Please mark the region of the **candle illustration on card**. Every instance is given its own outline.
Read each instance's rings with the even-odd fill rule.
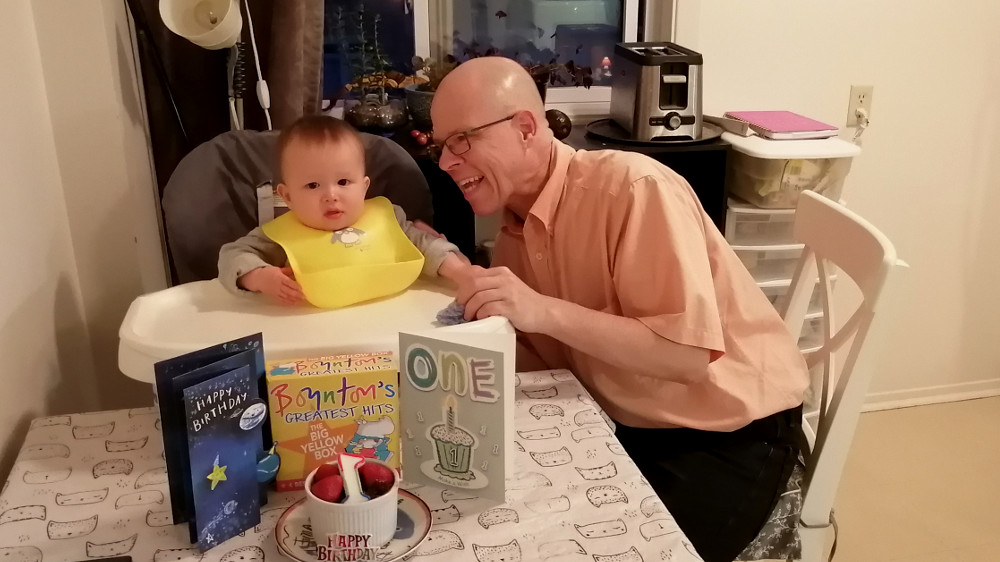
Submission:
[[[476,478],[475,472],[470,469],[473,451],[477,448],[477,442],[472,434],[457,425],[457,401],[453,395],[447,395],[444,401],[443,418],[444,423],[433,426],[429,431],[429,436],[435,446],[437,463],[432,469],[436,473],[452,478],[469,481]],[[434,478],[433,473],[428,475]]]

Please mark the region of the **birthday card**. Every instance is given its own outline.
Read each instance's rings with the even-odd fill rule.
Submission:
[[[270,437],[266,421],[267,407],[260,389],[265,388],[262,335],[256,334],[154,364],[173,520],[174,524],[188,522],[192,542],[204,551],[259,523],[260,507],[266,500],[265,483],[270,473],[276,472],[276,456],[264,453]]]
[[[507,449],[513,446],[515,332],[505,318],[489,318],[481,321],[415,334],[400,333],[400,422],[402,430],[403,477],[406,482],[456,489],[501,503],[505,501],[505,480],[513,471],[513,452]]]
[[[260,446],[259,425],[266,417],[266,405],[257,396],[256,381],[247,365],[183,390],[188,437],[189,459],[189,476],[192,487],[191,505],[195,508],[191,528],[198,546],[203,552],[260,523],[260,501],[256,471]]]

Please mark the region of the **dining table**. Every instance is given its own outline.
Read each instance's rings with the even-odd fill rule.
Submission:
[[[464,491],[406,483],[406,458],[403,462],[403,493],[417,509],[409,527],[396,530],[409,535],[401,549],[380,551],[377,559],[513,562],[524,560],[616,562],[697,561],[701,558],[615,436],[614,425],[570,370],[550,370],[515,374],[514,471],[506,476],[505,503],[485,500]],[[158,408],[141,408],[40,417],[33,420],[0,496],[0,562],[71,562],[107,559],[162,562],[173,561],[235,562],[297,560],[315,560],[316,548],[301,510],[303,493],[269,491],[259,524],[203,553],[191,543],[187,524],[172,524]]]

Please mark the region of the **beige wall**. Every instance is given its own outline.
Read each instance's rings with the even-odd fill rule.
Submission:
[[[31,418],[53,412],[92,410],[98,406],[94,366],[81,300],[80,282],[77,274],[66,209],[31,6],[27,1],[6,2],[0,22],[0,193],[4,201],[0,208],[0,260],[3,264],[2,287],[0,294],[0,355],[2,359],[0,403],[0,474],[7,474]]]
[[[124,377],[117,368],[118,327],[131,301],[139,294],[166,287],[157,224],[154,192],[141,103],[137,85],[125,9],[121,0],[86,1],[64,0],[41,0],[32,2],[59,168],[61,174],[70,230],[97,373],[101,409],[146,405],[152,401],[151,389]]]
[[[139,294],[166,287],[148,145],[125,8],[121,1],[13,0],[5,3],[0,25],[0,180],[4,204],[0,209],[0,233],[5,241],[0,251],[5,265],[0,303],[0,354],[5,363],[0,379],[6,391],[0,394],[0,421],[7,430],[0,439],[0,474],[9,470],[31,417],[151,404],[151,387],[128,380],[117,368],[118,327],[130,302]]]
[[[1000,301],[993,283],[1000,278],[1000,98],[1000,34],[996,33],[1000,4],[992,0],[972,0],[958,4],[926,0],[803,2],[796,0],[761,0],[750,3],[679,0],[676,41],[705,55],[705,112],[718,114],[731,109],[791,109],[840,126],[845,125],[850,84],[874,84],[872,127],[863,135],[863,151],[853,167],[843,194],[849,205],[876,224],[895,242],[899,253],[913,268],[900,275],[871,335],[872,351],[866,358],[876,370],[869,403],[902,403],[1000,392]]]

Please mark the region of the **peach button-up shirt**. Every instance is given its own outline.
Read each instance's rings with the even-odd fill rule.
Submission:
[[[534,290],[597,311],[636,319],[658,335],[675,343],[709,349],[711,360],[705,372],[695,373],[695,383],[683,384],[613,366],[599,357],[540,334],[521,334],[521,340],[551,368],[570,368],[614,420],[633,427],[682,427],[731,432],[757,419],[801,404],[808,379],[806,364],[781,319],[703,209],[689,184],[672,170],[641,154],[619,151],[577,151],[555,140],[548,179],[524,223],[506,210],[494,253],[493,266],[506,266]]]

